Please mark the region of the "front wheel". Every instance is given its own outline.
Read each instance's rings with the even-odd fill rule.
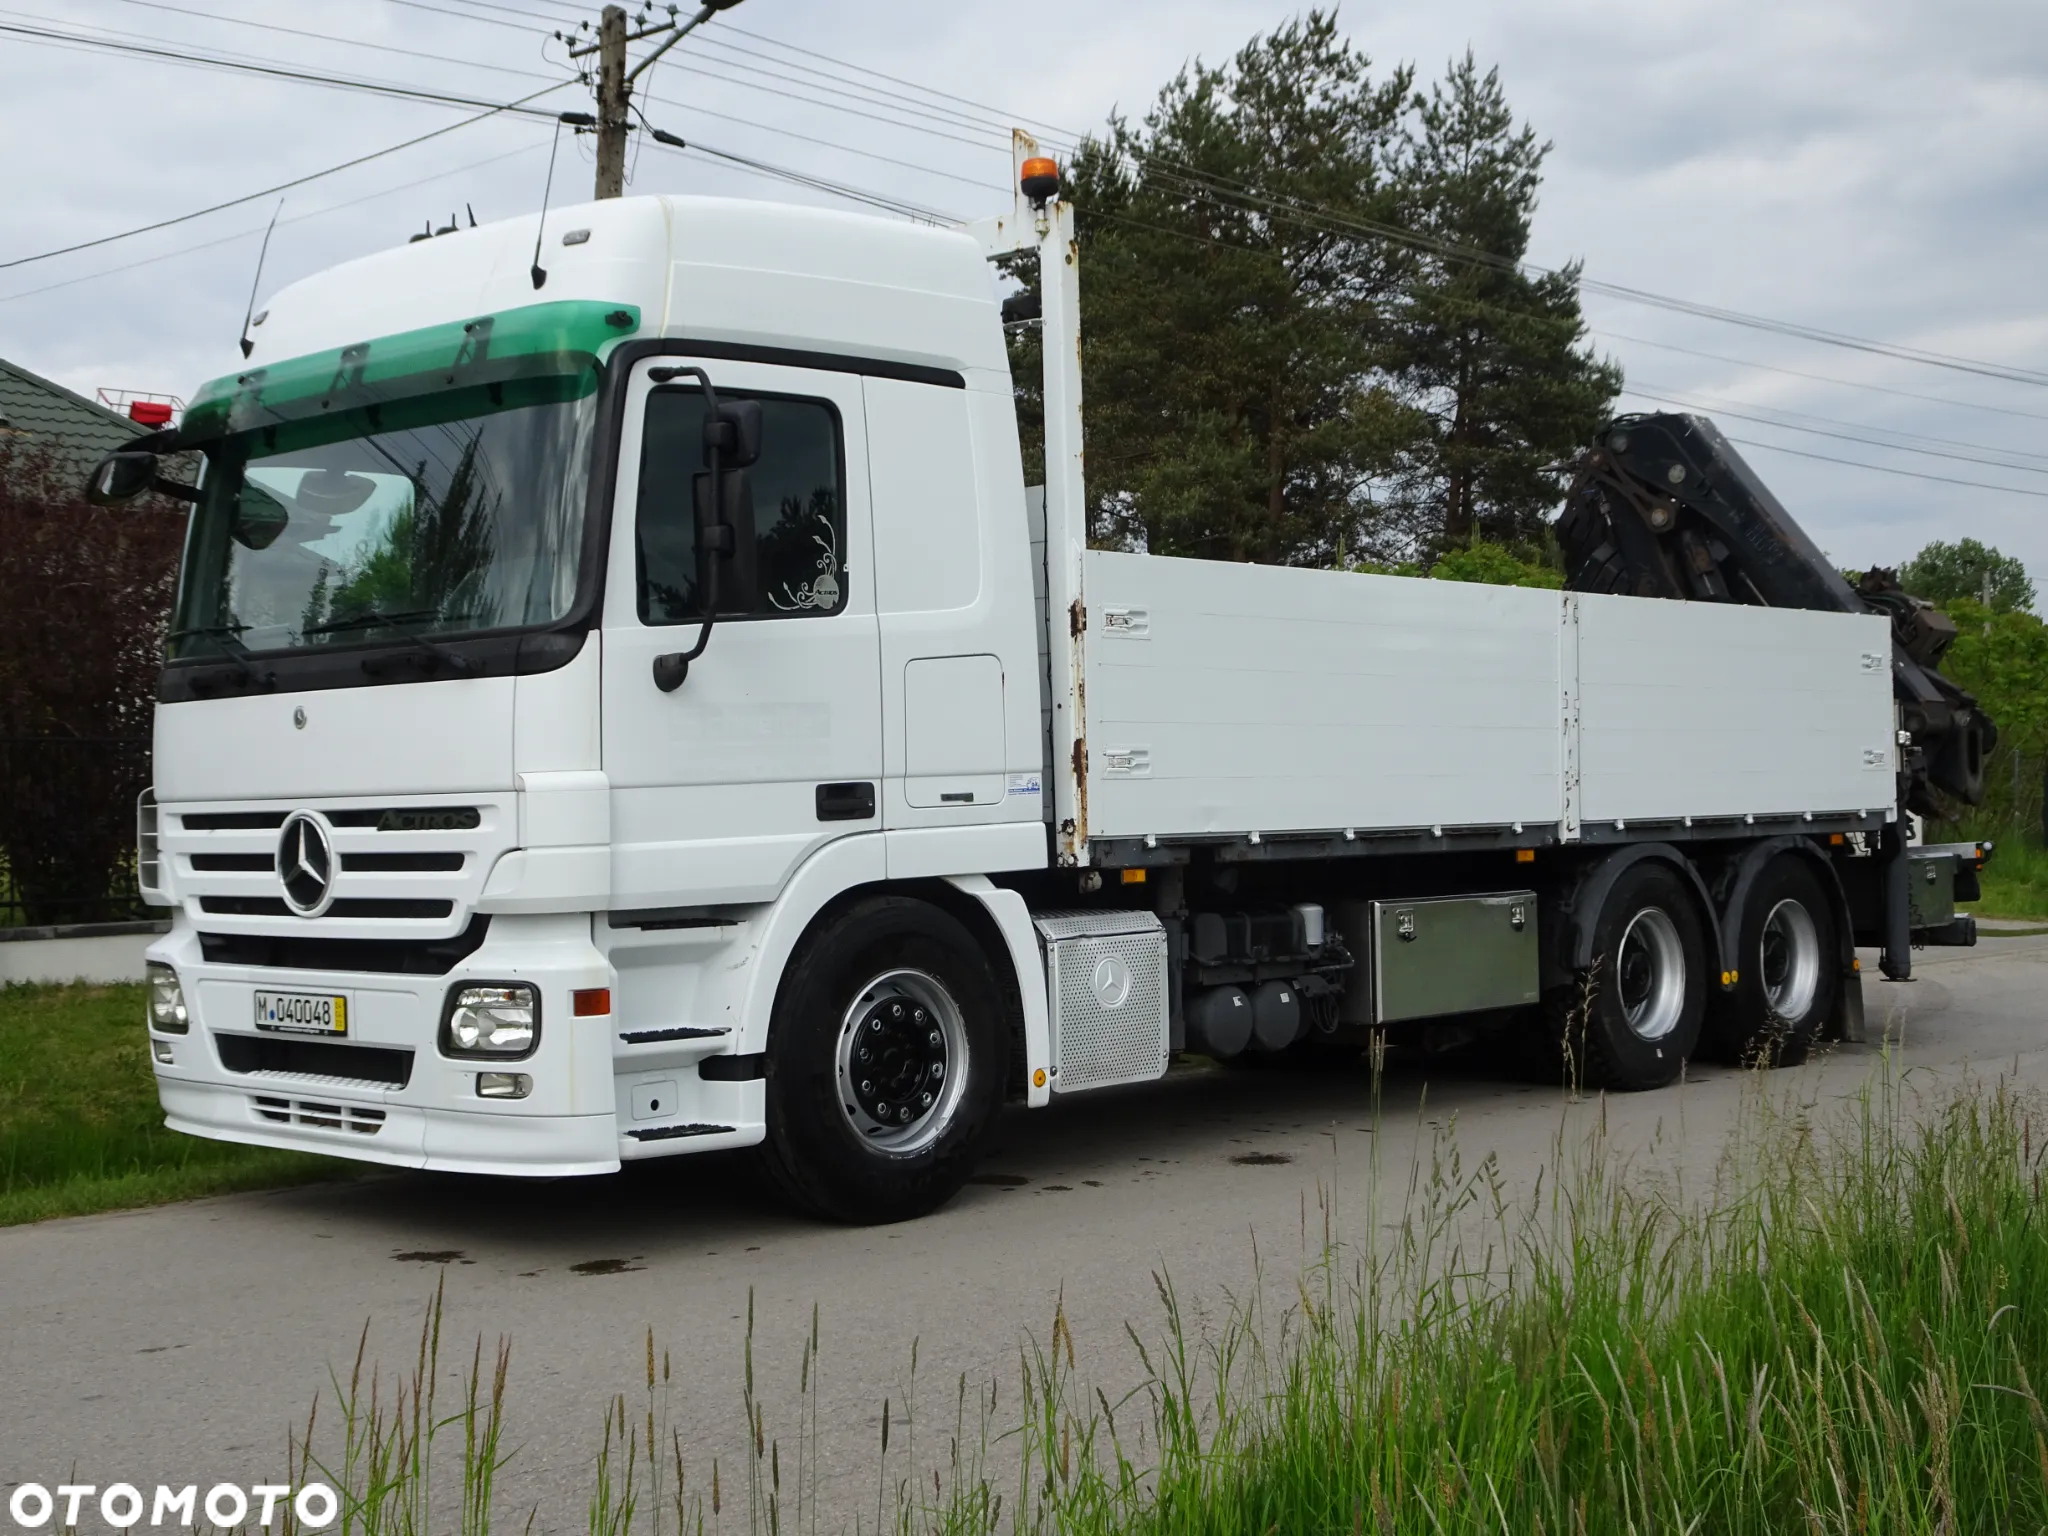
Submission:
[[[1004,1067],[1003,1012],[994,976],[980,947],[957,919],[926,903],[898,896],[863,901],[810,937],[791,960],[771,1023],[767,1088],[768,1134],[761,1155],[771,1177],[793,1202],[828,1220],[882,1224],[923,1215],[949,1199],[964,1183],[1002,1104]]]

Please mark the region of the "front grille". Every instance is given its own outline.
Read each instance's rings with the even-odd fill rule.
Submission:
[[[416,898],[342,898],[334,901],[321,916],[327,918],[434,920],[448,917],[455,909],[451,900]],[[208,896],[200,898],[201,911],[215,915],[289,917],[295,915],[281,898],[230,896]]]
[[[334,918],[363,918],[427,920],[444,919],[454,912],[454,902],[444,899],[410,898],[342,898],[334,901],[323,915]]]
[[[270,873],[275,871],[276,865],[275,855],[270,853],[228,854],[213,854],[199,853],[190,856],[191,867],[196,872],[251,872]]]
[[[287,815],[285,811],[276,811],[183,813],[178,820],[185,831],[238,831],[273,830],[281,828]]]
[[[387,1116],[383,1109],[351,1104],[341,1104],[266,1096],[251,1096],[251,1106],[258,1117],[269,1122],[373,1136],[383,1129]]]
[[[348,872],[459,872],[465,866],[465,855],[460,852],[403,852],[399,853],[343,853],[340,858],[341,868]]]
[[[484,943],[490,918],[479,914],[462,933],[446,939],[349,939],[287,935],[199,934],[203,958],[207,963],[265,969],[357,972],[438,976],[446,975]]]
[[[250,1036],[215,1033],[214,1040],[224,1069],[238,1074],[285,1073],[403,1088],[409,1082],[414,1053],[406,1049],[344,1044],[325,1041]]]

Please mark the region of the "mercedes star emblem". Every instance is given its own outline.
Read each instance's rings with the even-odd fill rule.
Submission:
[[[318,819],[304,812],[292,814],[285,822],[278,845],[277,866],[287,903],[300,915],[312,915],[321,909],[328,898],[333,874],[333,858],[326,830]]]

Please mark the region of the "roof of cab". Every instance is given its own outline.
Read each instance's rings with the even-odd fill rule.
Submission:
[[[519,217],[418,241],[342,264],[289,285],[268,301],[249,361],[234,360],[235,371],[454,320],[558,300],[581,299],[635,305],[643,317],[636,340],[657,336],[851,355],[982,373],[984,387],[1007,387],[1007,366],[993,276],[973,238],[962,233],[836,210],[729,198],[648,196],[559,207],[547,211],[536,263],[547,275],[535,286],[537,217]]]

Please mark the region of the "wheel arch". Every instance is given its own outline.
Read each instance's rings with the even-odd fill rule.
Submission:
[[[1692,895],[1698,919],[1711,942],[1723,990],[1730,986],[1729,940],[1716,905],[1698,869],[1680,849],[1670,843],[1646,842],[1618,848],[1582,868],[1557,899],[1560,927],[1557,942],[1546,947],[1544,987],[1560,985],[1592,963],[1595,933],[1604,903],[1615,885],[1626,872],[1644,863],[1658,863],[1675,870]]]
[[[793,888],[770,917],[759,948],[746,1011],[745,1052],[766,1052],[775,1007],[790,979],[791,964],[807,942],[854,907],[873,898],[894,896],[920,901],[950,915],[965,928],[989,964],[1004,1005],[1004,1027],[1010,1047],[1006,1071],[1006,1097],[1044,1104],[1048,1090],[1034,1084],[1035,1071],[1048,1063],[1049,1049],[1044,972],[1028,910],[1018,893],[996,886],[984,876],[898,880],[874,878],[843,885],[833,881],[810,897]]]
[[[1861,976],[1846,894],[1832,860],[1809,836],[1787,834],[1748,844],[1731,863],[1721,904],[1721,921],[1728,955],[1727,968],[1739,975],[1741,957],[1736,951],[1752,893],[1765,868],[1781,854],[1793,854],[1812,869],[1831,908],[1836,938],[1836,961],[1841,982],[1835,1016],[1826,1022],[1829,1038],[1858,1039],[1862,1020]]]

